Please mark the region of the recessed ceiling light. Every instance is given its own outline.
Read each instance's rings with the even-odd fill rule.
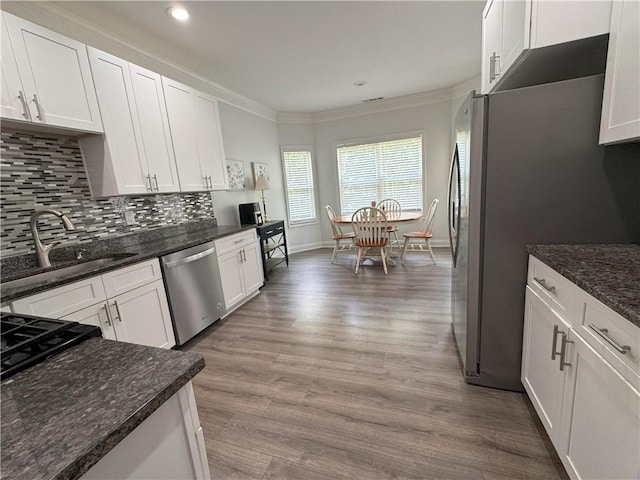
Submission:
[[[362,87],[368,83],[365,81],[356,81],[353,85],[353,86],[359,88],[357,87]]]
[[[189,19],[189,14],[187,10],[185,8],[175,6],[177,7],[171,7],[167,10],[167,14],[173,18],[179,21],[185,21]]]

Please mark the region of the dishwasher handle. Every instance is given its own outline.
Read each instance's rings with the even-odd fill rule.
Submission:
[[[205,257],[210,255],[215,252],[215,246],[199,253],[177,260],[169,262],[164,263],[164,268],[173,268],[180,265],[187,264]]]

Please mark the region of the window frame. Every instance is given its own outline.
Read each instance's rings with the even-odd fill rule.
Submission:
[[[315,154],[312,145],[281,145],[280,152],[284,190],[285,201],[287,212],[287,223],[290,228],[306,227],[312,225],[319,224],[318,193],[317,181],[315,171]],[[284,155],[288,152],[307,152],[310,154],[311,180],[311,185],[313,189],[314,213],[314,218],[306,220],[296,221],[291,221],[289,196],[288,192],[289,188],[287,181],[287,173]]]
[[[424,130],[412,130],[408,131],[388,134],[384,134],[367,137],[363,137],[339,141],[334,143],[333,151],[335,171],[335,183],[337,191],[338,203],[340,207],[340,214],[345,214],[342,210],[342,192],[340,186],[340,168],[338,160],[338,148],[347,147],[377,143],[414,138],[420,136],[421,140],[422,167],[421,178],[421,184],[422,204],[419,210],[420,212],[425,210],[424,202],[427,197],[426,186],[426,180],[427,161],[425,141],[426,136]],[[412,209],[411,211],[419,211]]]

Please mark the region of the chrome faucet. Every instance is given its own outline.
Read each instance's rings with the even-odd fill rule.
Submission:
[[[60,218],[66,231],[74,231],[75,227],[68,217],[59,211],[50,209],[43,209],[34,212],[31,216],[30,223],[30,227],[35,246],[38,265],[43,268],[51,266],[49,259],[49,252],[61,242],[55,242],[50,245],[45,246],[41,243],[37,229],[37,221],[40,216],[44,214],[51,214]]]

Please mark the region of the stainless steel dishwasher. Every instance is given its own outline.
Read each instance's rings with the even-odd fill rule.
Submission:
[[[161,257],[161,263],[172,316],[177,345],[182,345],[205,328],[221,318],[225,311],[224,300],[214,242],[213,241],[185,249],[178,252]]]

